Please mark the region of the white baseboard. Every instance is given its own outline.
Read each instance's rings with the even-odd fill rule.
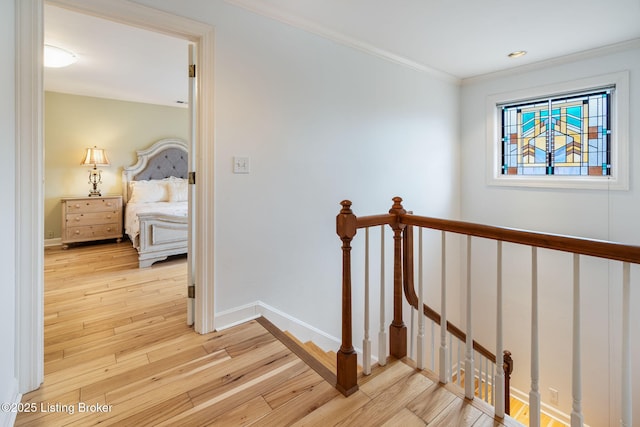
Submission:
[[[0,403],[5,404],[13,405],[17,406],[21,401],[22,395],[19,391],[18,382],[15,378],[9,385],[8,397],[0,399]],[[17,414],[17,411],[10,411],[0,410],[0,427],[10,427],[14,425]]]
[[[215,320],[216,330],[222,330],[262,316],[266,318],[281,330],[289,332],[302,342],[311,341],[326,351],[337,351],[341,344],[341,340],[302,321],[260,301],[251,303],[221,312],[217,314]],[[361,351],[356,349],[360,357]]]
[[[216,313],[214,322],[215,330],[220,331],[254,319],[261,316],[261,315],[257,308],[260,302],[255,302]]]
[[[44,247],[60,246],[62,245],[61,238],[53,238],[51,239],[45,239],[44,242]]]

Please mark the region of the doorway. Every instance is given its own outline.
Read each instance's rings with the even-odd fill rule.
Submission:
[[[43,365],[44,358],[43,339],[43,275],[44,231],[41,221],[44,216],[43,201],[43,109],[42,64],[43,0],[25,0],[16,3],[16,26],[17,30],[16,63],[18,69],[16,87],[17,116],[18,158],[22,161],[17,166],[18,176],[17,227],[24,239],[16,243],[16,313],[16,373],[19,383],[19,392],[25,393],[39,387],[44,378]],[[202,23],[123,0],[87,4],[82,0],[50,0],[49,4],[68,8],[79,12],[186,39],[195,44],[198,62],[196,84],[198,96],[193,104],[195,119],[194,133],[195,169],[198,173],[198,183],[195,192],[198,202],[193,216],[198,228],[193,247],[195,252],[195,282],[200,285],[196,287],[194,313],[196,333],[206,333],[214,330],[213,267],[213,155],[214,131],[211,123],[213,116],[213,27]]]

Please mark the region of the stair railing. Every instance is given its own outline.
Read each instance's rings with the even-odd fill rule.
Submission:
[[[573,253],[573,329],[572,356],[572,401],[571,426],[583,426],[580,337],[580,256],[584,255],[621,262],[622,268],[622,289],[623,293],[622,316],[621,426],[630,427],[632,423],[631,375],[628,374],[631,364],[630,327],[630,264],[640,264],[640,246],[504,228],[466,222],[425,217],[407,214],[399,197],[395,197],[389,214],[357,217],[351,209],[352,202],[346,200],[341,202],[342,208],[337,217],[337,233],[342,241],[343,264],[342,287],[342,343],[337,355],[337,388],[347,396],[357,391],[357,356],[352,343],[351,274],[351,242],[359,229],[389,225],[393,231],[394,247],[393,278],[393,319],[389,327],[389,354],[399,360],[407,355],[407,329],[403,321],[402,304],[403,287],[409,303],[435,322],[439,319],[441,334],[440,380],[445,383],[449,379],[446,351],[451,355],[452,349],[446,349],[446,331],[465,341],[465,372],[475,374],[474,353],[480,346],[474,342],[472,333],[473,319],[471,295],[471,261],[472,238],[496,240],[497,264],[496,354],[503,354],[502,309],[502,243],[507,242],[531,247],[531,389],[529,394],[530,426],[540,427],[539,361],[538,272],[537,248]],[[440,230],[443,234],[443,263],[444,267],[444,232],[467,236],[466,319],[466,333],[454,329],[446,319],[445,310],[439,315],[421,303],[422,288],[417,298],[413,289],[412,250],[408,249],[413,227]],[[512,368],[510,353],[504,352],[504,370],[497,369],[493,382],[495,415],[501,419],[508,410],[508,400],[501,391],[507,391],[509,375]],[[465,385],[465,398],[474,399],[473,381],[466,380]],[[443,266],[442,307],[446,309],[446,290]],[[494,355],[488,360],[496,360]]]
[[[444,361],[439,364],[439,381],[444,384],[452,380],[460,386],[464,386],[465,391],[482,399],[489,404],[495,405],[495,392],[504,394],[504,413],[509,414],[510,389],[499,386],[495,387],[494,377],[502,384],[509,378],[513,370],[513,362],[510,351],[502,350],[503,360],[498,359],[495,354],[475,340],[471,340],[471,347],[477,357],[477,366],[470,379],[466,374],[464,383],[462,372],[468,372],[469,367],[462,367],[462,359],[459,355],[454,365],[453,351],[448,348],[454,349],[452,343],[456,340],[459,349],[461,343],[467,344],[467,334],[454,324],[447,320],[446,277],[446,256],[441,256],[441,314],[422,302],[421,298],[424,294],[422,279],[423,277],[422,228],[419,228],[419,246],[418,263],[419,293],[415,292],[414,241],[413,226],[409,225],[405,228],[403,235],[403,286],[405,298],[412,309],[418,312],[418,321],[416,365],[420,369],[425,369],[424,340],[424,320],[418,307],[422,307],[422,314],[436,325],[440,326],[440,336],[439,359]],[[442,254],[446,254],[446,234],[442,231]],[[431,356],[432,365],[436,357]],[[431,343],[431,348],[435,348],[435,343]],[[430,368],[435,371],[435,365]]]

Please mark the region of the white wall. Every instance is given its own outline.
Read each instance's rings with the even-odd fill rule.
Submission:
[[[466,81],[462,88],[461,115],[462,138],[461,143],[461,213],[465,220],[540,231],[640,244],[640,232],[636,219],[640,216],[640,153],[637,144],[640,133],[640,123],[632,118],[640,115],[640,48],[636,42],[623,51],[612,51],[591,57],[576,58],[572,61]],[[615,72],[630,69],[630,191],[564,190],[488,186],[485,182],[486,111],[485,105],[488,95],[553,84]],[[620,265],[614,263],[607,269],[607,264],[586,259],[582,277],[584,409],[587,424],[593,425],[610,425],[616,420],[618,402],[610,411],[606,404],[610,392],[619,396],[619,349],[621,292]],[[559,410],[571,413],[570,341],[571,329],[571,257],[543,250],[540,254],[541,342],[541,394],[544,401],[549,401],[549,386],[560,391]],[[517,372],[513,384],[526,393],[529,389],[529,336],[522,332],[528,330],[530,322],[530,251],[508,247],[505,261],[507,317],[506,348],[513,350]],[[480,273],[476,288],[477,304],[493,307],[495,276],[494,246],[478,241],[473,274]],[[640,305],[640,268],[632,271],[632,308]],[[485,319],[485,326],[476,332],[492,341],[494,319]],[[635,396],[640,396],[640,358],[636,357],[634,368]],[[640,331],[634,327],[632,339],[634,355],[640,353]],[[633,310],[632,326],[640,323],[640,312]],[[640,417],[636,404],[636,418]],[[600,271],[597,264],[604,264]]]
[[[216,31],[215,71],[216,139],[216,303],[219,311],[260,300],[337,337],[340,330],[340,242],[334,230],[340,201],[348,197],[353,200],[355,213],[361,215],[386,212],[391,206],[391,196],[404,196],[407,208],[426,214],[451,217],[458,214],[458,85],[444,82],[221,2],[196,1],[180,4],[165,0],[146,0],[142,3],[213,24]],[[232,157],[238,155],[251,157],[250,175],[232,175]]]
[[[2,150],[3,154],[0,158],[0,178],[5,184],[0,187],[0,198],[7,208],[0,210],[0,224],[3,224],[4,235],[0,243],[0,269],[3,275],[0,285],[0,340],[3,344],[0,353],[0,402],[12,402],[18,392],[14,369],[15,331],[15,258],[14,254],[15,246],[15,212],[13,208],[15,200],[15,163],[16,159],[15,140],[14,83],[14,60],[15,44],[14,1],[0,2],[0,53],[4,59],[0,63],[0,92],[4,95],[0,101],[0,129],[2,129]],[[0,425],[7,425],[13,414],[5,413],[0,411]]]

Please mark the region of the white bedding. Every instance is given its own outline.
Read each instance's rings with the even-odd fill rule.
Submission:
[[[188,213],[188,201],[182,201],[180,202],[163,202],[141,203],[128,203],[125,208],[125,233],[129,236],[135,248],[139,247],[138,237],[139,235],[139,228],[138,213],[157,213],[169,215],[186,217]]]

